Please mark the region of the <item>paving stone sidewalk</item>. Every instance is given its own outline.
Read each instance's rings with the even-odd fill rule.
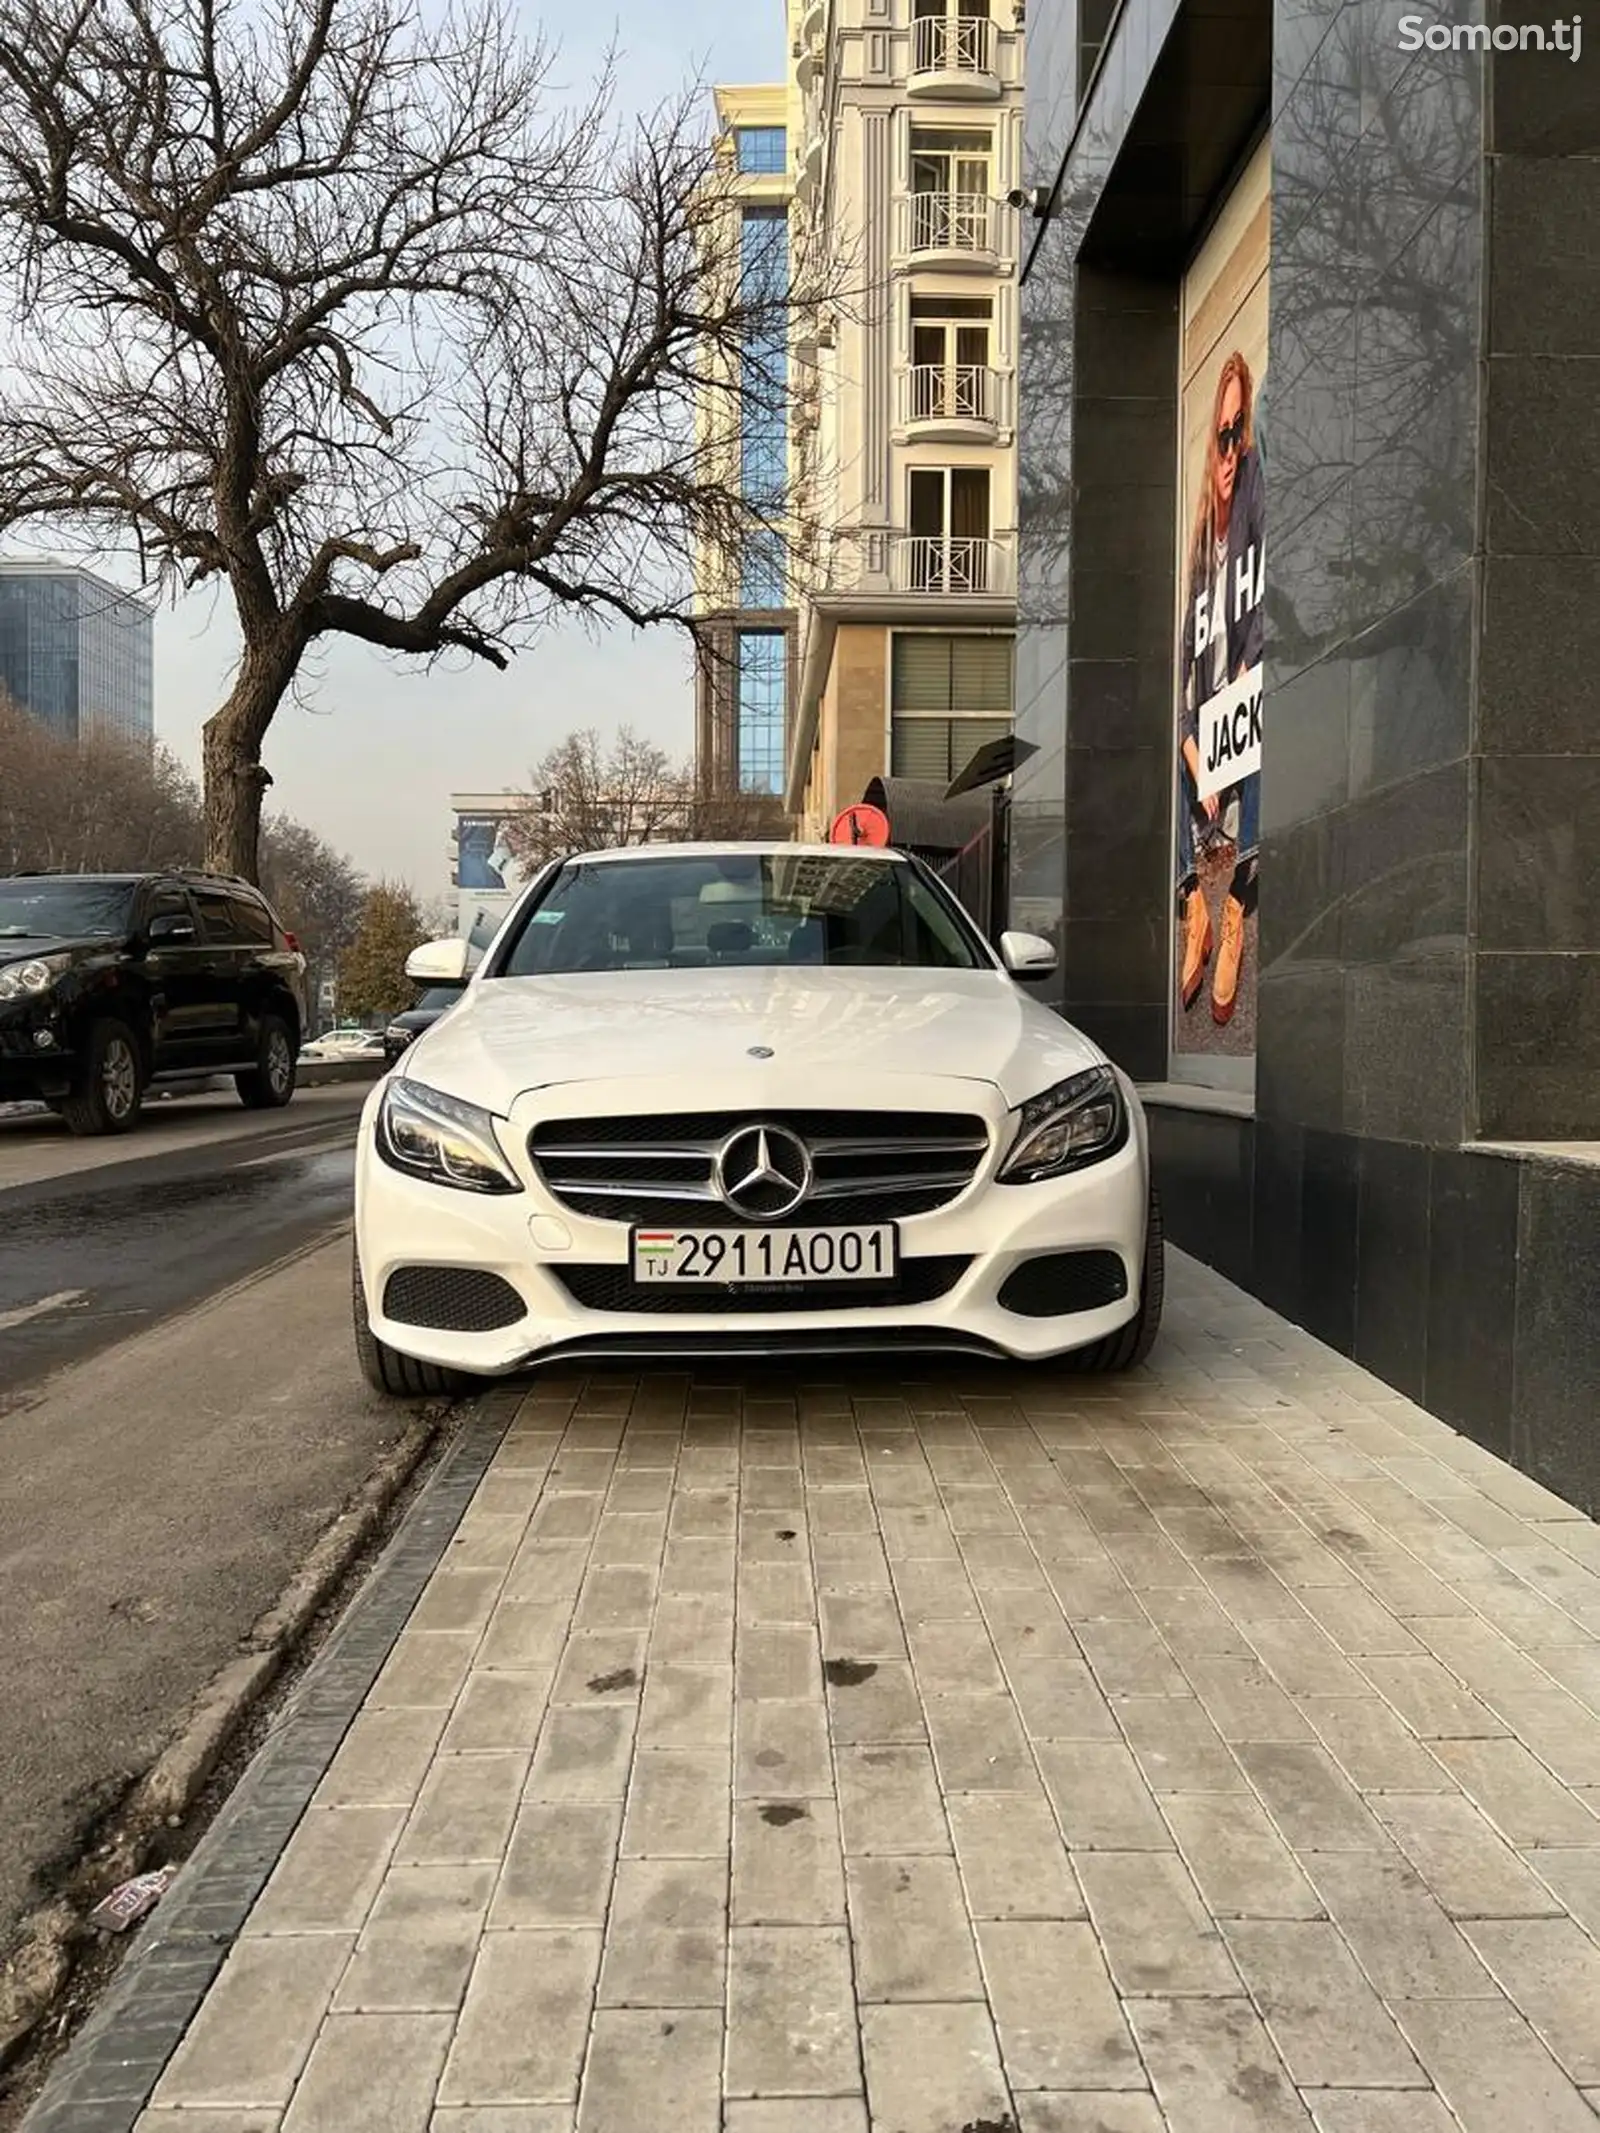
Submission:
[[[1600,2063],[1600,1528],[1199,1267],[1175,1258],[1168,1330],[1149,1369],[1121,1382],[921,1365],[536,1380],[446,1553],[144,2115],[138,2133],[1169,2133],[1597,2133]]]

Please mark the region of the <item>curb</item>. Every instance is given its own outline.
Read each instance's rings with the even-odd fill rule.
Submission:
[[[222,1668],[197,1698],[178,1733],[131,1791],[108,1838],[81,1861],[68,1890],[24,1919],[20,1940],[0,1972],[0,2073],[5,2071],[32,2039],[71,1977],[80,1950],[95,1943],[86,1916],[106,1893],[145,1867],[152,1844],[192,1809],[230,1742],[296,1651],[307,1630],[415,1473],[440,1431],[446,1405],[437,1402],[431,1411],[418,1416],[317,1544],[279,1599],[247,1634],[245,1655]]]

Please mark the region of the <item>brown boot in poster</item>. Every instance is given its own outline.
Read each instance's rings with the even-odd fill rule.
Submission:
[[[1212,988],[1212,1012],[1214,1021],[1220,1026],[1228,1024],[1234,1014],[1245,947],[1246,911],[1238,897],[1230,893],[1224,900],[1221,925],[1221,941]]]
[[[1214,935],[1209,909],[1204,893],[1197,885],[1186,897],[1183,910],[1184,938],[1181,974],[1181,999],[1185,1009],[1192,1007],[1199,993],[1213,948]]]

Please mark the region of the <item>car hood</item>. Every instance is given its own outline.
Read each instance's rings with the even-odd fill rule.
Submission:
[[[638,1080],[669,1104],[700,1078],[750,1072],[753,1102],[771,1094],[775,1072],[789,1089],[868,1076],[942,1077],[990,1084],[1014,1105],[1105,1057],[1088,1039],[995,970],[826,969],[799,971],[785,967],[480,979],[454,1009],[409,1048],[405,1074],[504,1114],[524,1091],[578,1082]],[[751,1058],[753,1047],[770,1047],[771,1061]]]
[[[116,944],[114,937],[101,935],[65,937],[43,935],[22,937],[0,937],[0,966],[14,962],[31,960],[42,956],[63,953],[81,954],[87,951],[107,951]]]

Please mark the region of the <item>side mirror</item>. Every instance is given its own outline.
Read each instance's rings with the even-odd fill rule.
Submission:
[[[166,914],[155,917],[148,926],[147,939],[152,946],[191,943],[197,939],[196,927],[191,919],[179,914]]]
[[[1008,972],[1022,980],[1041,979],[1054,973],[1057,967],[1057,954],[1051,943],[1038,935],[1017,931],[1006,931],[1000,936],[999,949],[1002,961]]]
[[[465,985],[470,975],[473,956],[471,944],[463,937],[453,936],[423,944],[414,950],[406,960],[405,973],[408,978],[426,986]]]

